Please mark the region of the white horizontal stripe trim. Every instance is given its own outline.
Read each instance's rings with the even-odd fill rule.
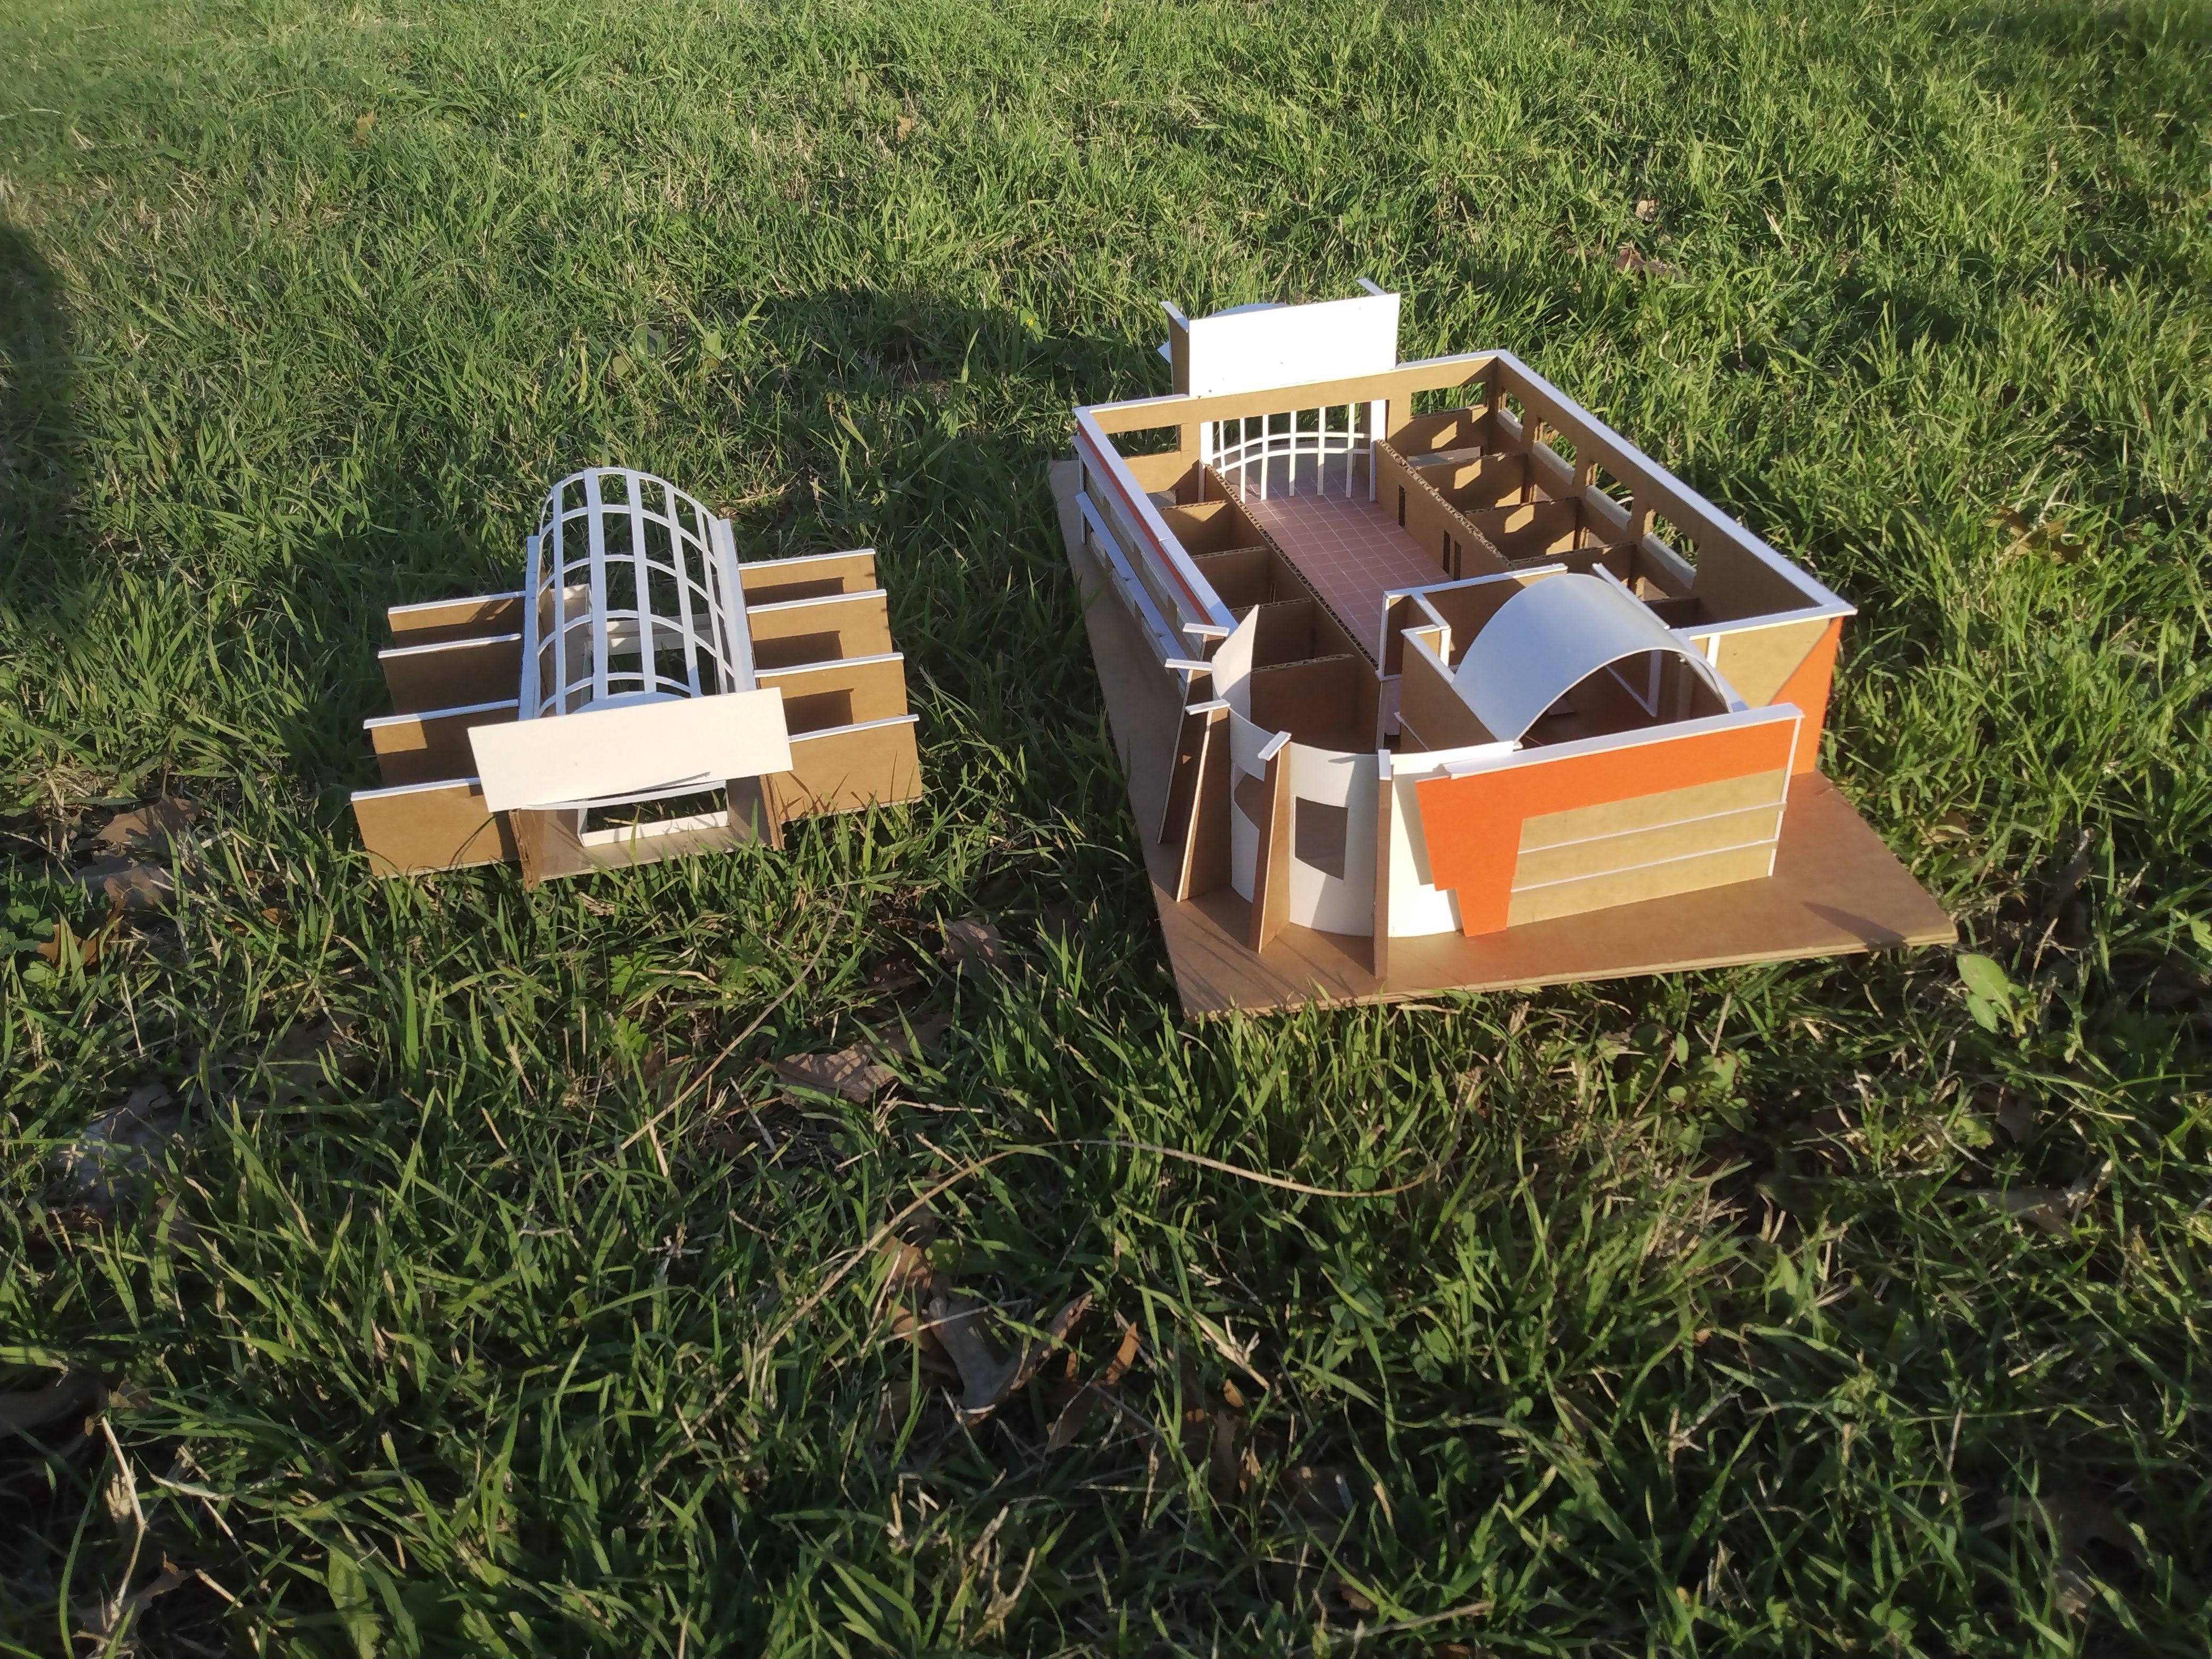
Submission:
[[[414,784],[355,791],[349,798],[354,801],[398,797],[410,794],[465,787],[481,789],[481,780],[475,776],[441,780]]]
[[[1741,806],[1716,812],[1654,822],[1632,830],[1611,831],[1600,835],[1518,848],[1521,854],[1547,852],[1633,836],[1737,815],[1741,813],[1774,810],[1785,805],[1786,782],[1771,799],[1749,802]],[[1565,809],[1571,811],[1589,809]]]
[[[903,660],[902,653],[890,653],[859,657],[830,659],[822,663],[798,665],[775,669],[756,670],[757,678],[763,682],[770,682],[781,676],[820,673],[840,668]]]
[[[793,749],[803,744],[860,732],[918,723],[918,714],[910,714],[802,733],[791,733],[787,740]]]
[[[486,605],[508,600],[519,601],[524,598],[523,589],[510,592],[476,596],[458,596],[453,599],[420,602],[387,607],[387,617],[396,617],[474,604]]]
[[[1768,837],[1707,848],[1668,859],[1639,861],[1605,869],[1591,871],[1552,881],[1514,885],[1509,891],[1517,894],[1571,885],[1644,869],[1656,869],[1730,852],[1775,846],[1775,838]]]
[[[368,718],[362,721],[364,731],[426,722],[462,715],[489,713],[507,708],[520,708],[519,698],[475,704]]]
[[[440,653],[456,652],[508,642],[520,643],[524,636],[519,631],[500,635],[471,637],[407,647],[387,647],[379,652],[379,661],[394,658]]]
[[[887,590],[879,586],[869,589],[793,600],[777,601],[762,605],[753,605],[744,607],[747,616],[793,611],[810,607],[821,607],[851,603],[869,599],[887,598]]]

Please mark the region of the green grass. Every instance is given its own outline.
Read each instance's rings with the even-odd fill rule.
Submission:
[[[96,1369],[118,1388],[100,1429],[57,1423],[0,1449],[0,1650],[84,1655],[102,1603],[184,1570],[116,1645],[165,1653],[1248,1653],[1369,1652],[2203,1653],[2211,1574],[2212,617],[2212,24],[2189,3],[1248,4],[306,5],[14,0],[0,21],[0,802],[13,952],[0,967],[0,1387]],[[1164,389],[1154,306],[1339,295],[1365,274],[1407,294],[1407,353],[1510,347],[1854,600],[1826,766],[2010,981],[1975,1008],[1942,951],[1193,1026],[1178,1015],[1043,482],[1075,403]],[[512,585],[535,499],[560,471],[605,459],[665,472],[733,515],[748,555],[878,545],[920,711],[929,797],[912,811],[807,827],[792,847],[523,890],[511,870],[372,881],[348,818],[386,604]],[[1047,1453],[1048,1378],[969,1433],[924,1388],[879,1438],[879,1405],[915,1361],[878,1317],[873,1262],[822,1288],[901,1208],[974,1161],[1030,1146],[956,1180],[900,1229],[1017,1322],[1089,1290],[1085,1375],[1136,1324],[1141,1361],[1073,1447]],[[167,787],[206,807],[172,919],[127,922],[92,967],[51,969],[27,949],[52,916],[90,930],[71,838]],[[769,1105],[775,1058],[842,1044],[894,960],[953,1030],[872,1107]],[[91,1119],[154,1080],[184,1103],[179,1134],[103,1222],[73,1195],[58,1158]],[[298,1023],[355,1015],[359,1063],[302,1094],[264,1062]],[[933,954],[939,921],[970,914],[1006,931],[1009,968],[956,975]],[[1389,1200],[1301,1196],[1146,1151],[1069,1141],[1152,1142],[1319,1188],[1422,1183]],[[1218,1412],[1244,1489],[1211,1467]],[[1674,271],[1617,270],[1626,243]]]

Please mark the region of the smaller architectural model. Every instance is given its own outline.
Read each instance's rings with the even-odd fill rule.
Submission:
[[[921,792],[913,715],[871,549],[741,564],[729,525],[664,479],[626,469],[594,467],[561,480],[548,494],[525,553],[525,586],[515,592],[395,607],[387,612],[394,644],[380,655],[395,712],[366,721],[385,786],[353,795],[356,823],[378,873],[400,874],[519,859],[527,883],[757,842],[781,847],[784,824],[804,815],[913,800]]]
[[[1172,394],[1075,410],[1075,458],[1058,480],[1072,562],[1091,592],[1087,618],[1180,986],[1193,1012],[1581,979],[1950,939],[1952,924],[1816,769],[1846,603],[1503,350],[1398,363],[1398,296],[1370,286],[1360,297],[1301,307],[1251,306],[1190,321],[1169,307]]]

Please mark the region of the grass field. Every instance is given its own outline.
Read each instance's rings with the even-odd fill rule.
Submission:
[[[0,1413],[44,1384],[107,1394],[0,1444],[0,1650],[202,1654],[2204,1653],[2212,1584],[2212,15],[2197,4],[2018,0],[1198,3],[161,3],[12,0],[0,16]],[[1043,481],[1076,403],[1165,389],[1155,306],[1340,295],[1364,274],[1407,295],[1407,355],[1507,346],[1855,601],[1826,765],[1958,919],[1974,963],[1940,951],[1194,1026],[1178,1014]],[[536,497],[561,471],[606,459],[667,473],[733,516],[747,555],[877,545],[918,704],[930,794],[916,809],[807,827],[793,847],[523,890],[509,869],[374,882],[351,833],[385,605],[512,585]],[[966,1429],[896,1322],[897,1240],[1020,1333],[1087,1291],[1074,1374],[1100,1378],[1131,1323],[1135,1361],[1069,1445],[1051,1447],[1062,1362]],[[115,927],[73,874],[115,811],[168,792],[198,803],[170,907]],[[952,1026],[870,1104],[778,1095],[776,1058],[839,1047],[884,999]],[[68,1158],[89,1124],[149,1084],[173,1100],[173,1133],[89,1193]],[[1003,961],[953,969],[939,929],[973,915],[1004,933]]]

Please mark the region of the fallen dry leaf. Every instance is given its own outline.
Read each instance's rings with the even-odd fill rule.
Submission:
[[[1963,811],[1954,811],[1944,815],[1923,830],[1923,840],[1937,844],[1966,838],[1971,832],[1971,821]]]
[[[931,1052],[951,1024],[951,1014],[941,1012],[900,1027],[863,1028],[879,1054],[887,1059],[902,1059]]]
[[[149,803],[114,814],[95,835],[94,840],[112,854],[135,854],[167,860],[173,843],[199,812],[192,802],[182,798],[163,797]]]
[[[926,1311],[939,1340],[960,1372],[963,1391],[956,1410],[962,1423],[979,1422],[1030,1379],[1050,1352],[1060,1346],[1073,1326],[1088,1309],[1091,1297],[1085,1292],[1061,1308],[1047,1327],[1044,1337],[1026,1343],[1013,1354],[1002,1359],[994,1351],[982,1333],[983,1307],[960,1292],[933,1295]]]
[[[1652,258],[1644,254],[1632,245],[1624,243],[1618,247],[1613,262],[1615,270],[1632,275],[1666,278],[1678,278],[1681,274],[1678,267],[1668,263]]]
[[[895,1079],[895,1073],[876,1058],[872,1046],[863,1042],[831,1054],[811,1054],[787,1056],[775,1062],[776,1075],[788,1085],[840,1096],[855,1103],[864,1103]]]
[[[2132,1559],[2140,1557],[2136,1538],[2109,1505],[2087,1492],[2077,1491],[2037,1498],[2008,1497],[2001,1505],[1997,1517],[1984,1530],[2040,1520],[2055,1542],[2053,1580],[2060,1604],[2069,1617],[2081,1617],[2094,1597],[2094,1564],[2087,1558],[2087,1547],[2094,1541],[2106,1544]]]
[[[76,961],[88,969],[95,963],[116,933],[119,917],[112,914],[108,920],[88,933],[79,937],[71,931],[65,919],[56,918],[52,935],[35,947],[35,954],[54,966],[65,967],[73,953]]]
[[[1122,1336],[1117,1351],[1097,1381],[1081,1385],[1060,1412],[1048,1434],[1047,1450],[1059,1450],[1072,1443],[1083,1427],[1095,1403],[1111,1403],[1110,1395],[1137,1358],[1140,1344],[1136,1328],[1125,1319],[1121,1320]]]
[[[945,924],[944,931],[946,952],[961,966],[1004,967],[1007,955],[1000,930],[975,918],[966,918]]]
[[[324,1097],[331,1079],[357,1079],[368,1071],[367,1057],[358,1054],[350,1035],[358,1018],[349,1013],[331,1012],[315,1018],[295,1022],[271,1048],[259,1069],[270,1083],[269,1104],[281,1106],[311,1097]]]
[[[910,963],[893,958],[878,964],[869,975],[869,989],[877,995],[888,998],[923,984],[922,976]]]
[[[884,1060],[904,1059],[926,1051],[951,1024],[951,1015],[939,1013],[905,1028],[867,1030],[860,1041],[835,1053],[789,1055],[775,1062],[776,1073],[787,1085],[841,1096],[854,1103],[863,1103],[895,1079],[896,1073]]]
[[[2104,1186],[2111,1173],[2112,1161],[2109,1158],[2066,1188],[2015,1188],[1994,1195],[2002,1212],[2026,1220],[2043,1231],[2057,1236],[2066,1236],[2080,1212]]]
[[[105,896],[116,912],[163,909],[175,895],[174,879],[167,867],[118,856],[101,860],[76,872],[76,879],[91,891]]]

